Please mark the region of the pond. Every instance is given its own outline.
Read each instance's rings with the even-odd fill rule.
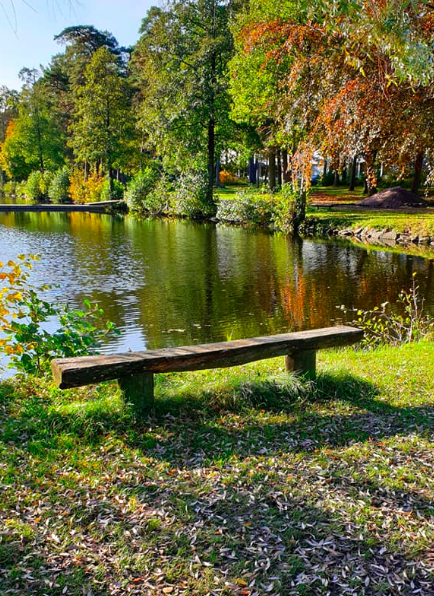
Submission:
[[[417,271],[421,294],[426,297],[426,310],[434,315],[433,262],[423,258],[379,250],[369,250],[344,243],[293,239],[280,235],[228,226],[177,221],[152,220],[138,221],[130,217],[118,218],[106,215],[77,213],[0,213],[0,260],[15,258],[18,253],[39,253],[41,257],[32,274],[32,282],[53,284],[56,299],[80,307],[85,298],[97,301],[104,310],[106,317],[116,323],[122,333],[105,348],[110,351],[149,349],[272,334],[331,325],[341,321],[342,314],[336,307],[340,305],[367,309],[385,301],[394,302],[401,288],[410,288],[413,271]]]

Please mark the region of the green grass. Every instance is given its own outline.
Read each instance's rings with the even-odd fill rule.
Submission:
[[[407,232],[416,235],[429,236],[434,235],[434,213],[416,213],[402,213],[378,211],[340,211],[319,209],[311,208],[308,213],[308,217],[311,217],[325,225],[330,225],[338,229],[355,229],[365,227],[377,230],[389,229],[401,233]]]
[[[246,190],[250,187],[247,183],[245,184],[239,184],[227,185],[224,187],[218,188],[214,190],[214,198],[217,200],[223,200],[232,199],[236,198],[237,193],[241,191]]]
[[[233,369],[158,376],[156,409],[149,418],[137,422],[122,402],[114,384],[60,393],[44,381],[31,380],[0,384],[0,593],[38,596],[135,594],[240,595],[432,594],[433,576],[432,544],[434,539],[434,344],[424,343],[366,353],[350,350],[319,353],[319,377],[316,383],[300,382],[284,374],[282,358]]]

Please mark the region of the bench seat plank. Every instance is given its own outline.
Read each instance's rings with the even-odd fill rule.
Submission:
[[[336,326],[327,328],[284,334],[177,348],[168,348],[138,352],[132,352],[114,355],[104,355],[52,360],[52,370],[56,384],[63,389],[78,387],[141,374],[147,372],[156,373],[179,372],[230,367],[259,360],[294,354],[305,351],[310,352],[329,347],[336,347],[354,344],[361,340],[363,336],[362,330],[346,326]]]

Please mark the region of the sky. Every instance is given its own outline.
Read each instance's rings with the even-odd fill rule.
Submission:
[[[148,9],[153,5],[158,5],[158,0],[0,0],[0,84],[15,89],[21,89],[21,83],[17,75],[23,67],[36,68],[49,63],[52,55],[62,52],[62,46],[53,41],[54,36],[67,26],[78,25],[93,25],[98,29],[111,31],[120,44],[126,46],[131,45],[137,41],[140,24]]]

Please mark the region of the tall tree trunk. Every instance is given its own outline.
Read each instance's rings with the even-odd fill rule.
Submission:
[[[260,183],[260,181],[262,172],[262,168],[260,160],[257,157],[256,162],[256,172],[257,170],[256,179],[256,185],[259,189]]]
[[[334,172],[334,178],[333,187],[338,187],[339,183],[339,174],[337,168]]]
[[[343,166],[341,176],[342,184],[346,184],[347,180],[347,168],[345,164],[344,167]]]
[[[109,183],[110,195],[112,194],[114,190],[114,185],[115,171],[111,166],[109,169]],[[111,196],[110,197],[111,199]]]
[[[220,156],[218,156],[216,161],[215,176],[215,184],[217,188],[220,188],[220,177],[221,165]]]
[[[289,168],[288,157],[288,153],[287,149],[283,149],[282,152],[282,159],[283,179],[284,183],[288,183],[292,180],[291,179]]]
[[[356,177],[357,160],[357,156],[356,154],[353,158],[351,168],[350,180],[349,191],[355,191]]]
[[[326,178],[328,168],[327,159],[328,158],[324,157],[323,174],[323,183],[325,179],[325,176]]]
[[[294,215],[292,221],[292,226],[295,233],[298,233],[300,226],[304,221],[306,216],[306,204],[307,196],[306,191],[302,188],[300,188],[296,199],[294,211]]]
[[[276,188],[276,154],[274,149],[270,149],[269,152],[269,187],[272,193],[273,192],[274,192]]]
[[[278,149],[276,154],[277,160],[277,184],[280,189],[282,186],[282,170],[281,153],[280,149]]]
[[[215,174],[215,124],[214,120],[210,117],[208,124],[208,145],[207,149],[208,163],[207,172],[208,170],[208,180],[206,196],[206,200],[207,206],[212,213],[214,214],[216,210],[215,201],[214,203],[213,193]]]
[[[249,183],[253,185],[257,184],[256,183],[257,173],[257,167],[255,161],[254,155],[251,155],[249,159]]]
[[[424,159],[424,152],[418,152],[415,163],[414,174],[411,191],[416,194],[418,193],[420,185]]]
[[[377,154],[376,149],[370,153],[365,154],[365,164],[366,168],[365,173],[365,192],[370,196],[374,195],[377,191],[377,188],[374,182],[372,182],[376,180],[375,171],[375,166]]]

